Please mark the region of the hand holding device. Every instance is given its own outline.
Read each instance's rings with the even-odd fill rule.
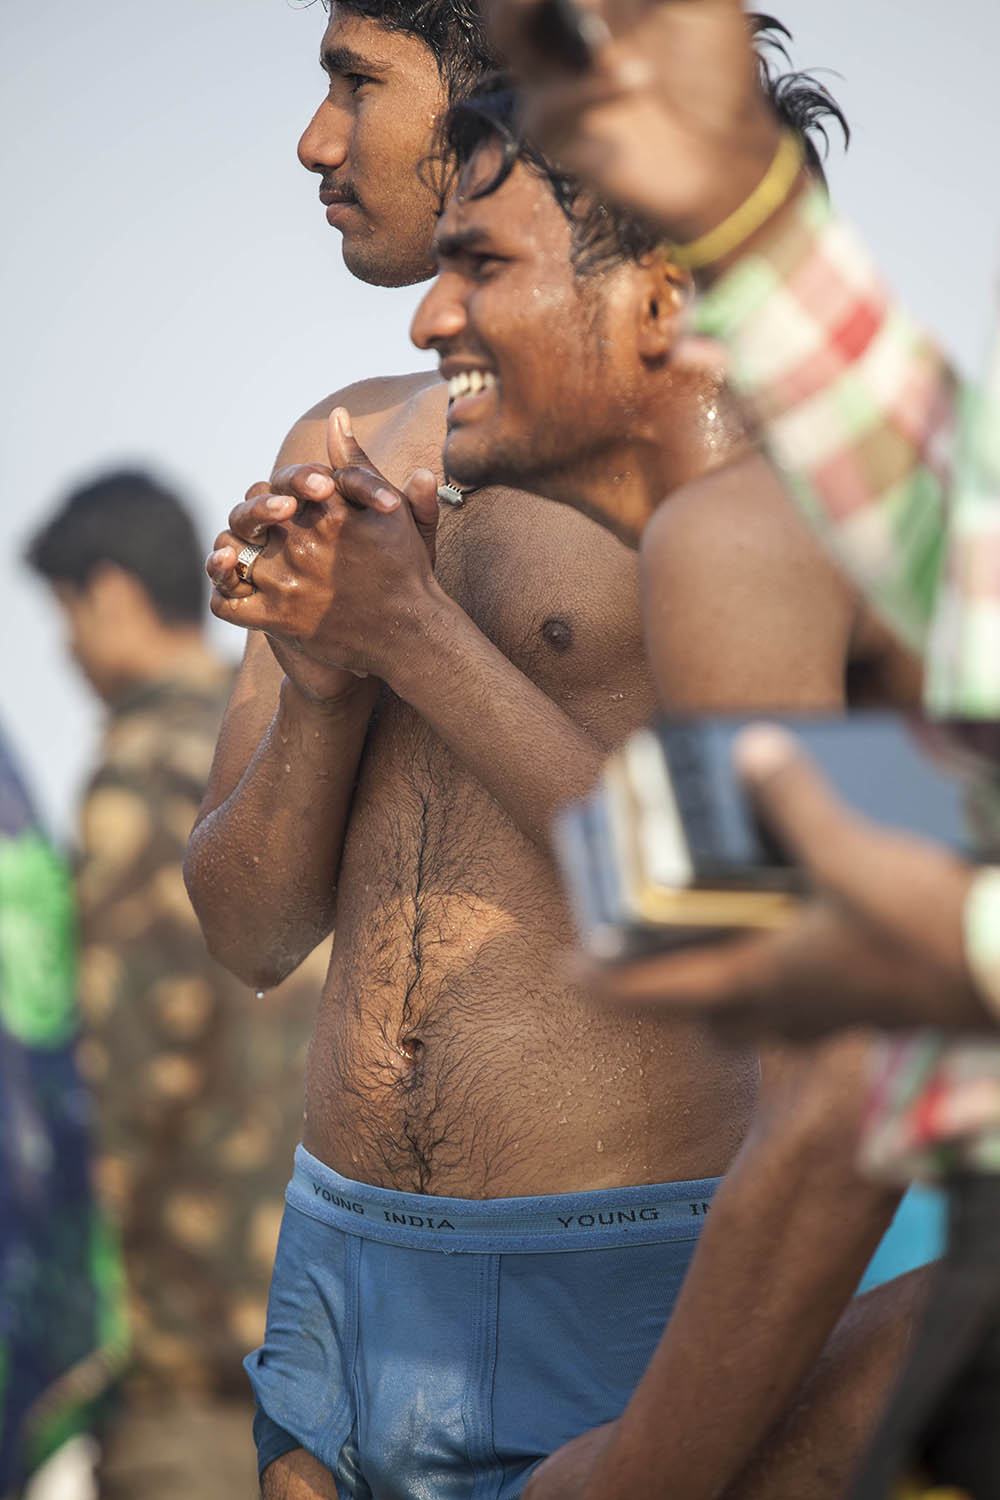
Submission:
[[[670,718],[636,734],[606,764],[601,780],[588,799],[561,812],[554,831],[557,854],[585,949],[598,959],[613,960],[744,930],[784,927],[813,887],[795,859],[793,835],[786,825],[782,841],[760,819],[732,764],[733,742],[749,720],[736,718]],[[843,718],[794,718],[785,722],[856,814],[962,852],[970,843],[965,825],[962,782],[952,766],[928,753],[930,738],[919,722],[888,715],[866,714]]]

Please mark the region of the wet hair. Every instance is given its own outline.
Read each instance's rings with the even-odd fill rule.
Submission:
[[[803,146],[807,168],[825,185],[826,181],[823,162],[829,151],[829,126],[834,125],[841,131],[845,149],[850,145],[851,130],[841,107],[832,93],[812,72],[796,70],[781,72],[774,68],[774,53],[789,62],[789,55],[785,43],[793,39],[790,30],[772,15],[753,13],[747,16],[754,43],[761,89],[782,125],[799,136]],[[822,141],[822,155],[817,142],[817,137]]]
[[[339,7],[374,21],[388,30],[413,35],[425,43],[433,54],[452,103],[470,94],[484,77],[498,68],[499,60],[488,42],[479,4],[474,0],[338,0]]]
[[[492,178],[478,187],[472,197],[486,197],[503,185],[517,161],[523,161],[547,180],[557,201],[572,226],[572,262],[578,275],[600,274],[651,252],[662,240],[662,234],[641,217],[596,200],[578,179],[555,168],[523,133],[520,123],[521,99],[516,83],[509,74],[495,73],[485,79],[472,96],[454,103],[444,122],[443,137],[450,186],[483,144],[493,140],[501,146],[500,161]],[[841,108],[829,90],[810,73],[775,71],[772,53],[787,57],[784,39],[792,40],[788,28],[771,16],[756,14],[747,17],[754,37],[760,85],[783,126],[801,136],[807,167],[826,185],[822,162],[829,145],[827,126],[832,123],[842,131],[846,147],[851,132]],[[815,137],[823,142],[822,156]]]
[[[205,590],[203,553],[191,516],[177,496],[147,472],[124,469],[105,474],[93,482],[70,493],[44,527],[33,537],[26,551],[26,561],[33,570],[50,584],[66,583],[83,589],[101,564],[112,563],[131,575],[142,585],[160,619],[166,624],[188,624],[201,620]]]

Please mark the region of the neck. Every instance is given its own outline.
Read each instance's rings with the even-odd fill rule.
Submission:
[[[720,377],[688,372],[676,375],[668,371],[658,398],[646,413],[635,412],[629,429],[611,451],[590,458],[574,472],[558,475],[545,487],[554,498],[567,501],[612,529],[627,544],[635,546],[657,507],[680,487],[742,456],[751,444],[750,434],[735,402]]]
[[[127,663],[123,663],[113,690],[108,696],[114,701],[146,686],[173,680],[207,681],[218,669],[217,658],[209,651],[201,625],[169,626],[156,622],[136,631]]]

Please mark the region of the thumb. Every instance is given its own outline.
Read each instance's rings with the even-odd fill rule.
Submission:
[[[362,467],[374,472],[379,472],[357,441],[348,411],[341,406],[331,411],[327,427],[327,448],[330,466],[334,470]]]
[[[837,891],[853,883],[859,840],[864,844],[864,821],[838,798],[814,763],[789,732],[777,726],[762,724],[749,727],[738,736],[733,753],[737,770],[751,794],[758,814],[793,858],[807,868],[819,883]]]
[[[823,888],[864,921],[952,968],[961,968],[963,944],[961,917],[974,872],[949,849],[874,823],[850,808],[837,797],[811,761],[785,731],[762,725],[747,730],[738,738],[734,755],[762,817]]]
[[[403,493],[408,503],[417,528],[424,541],[433,563],[435,556],[435,540],[439,517],[438,484],[436,477],[429,469],[421,468],[414,471],[403,486]]]

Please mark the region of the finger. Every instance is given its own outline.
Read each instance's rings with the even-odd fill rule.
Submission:
[[[674,1012],[683,1011],[699,1015],[713,1010],[725,1002],[757,945],[767,940],[755,935],[721,943],[689,948],[680,948],[642,960],[610,966],[601,964],[584,954],[574,953],[564,961],[564,970],[571,982],[584,986],[603,999],[621,1002],[654,1002]]]
[[[739,737],[734,756],[763,818],[816,881],[862,919],[953,970],[961,971],[963,950],[962,908],[973,877],[971,868],[946,849],[881,827],[856,814],[841,801],[789,734],[772,726],[756,726]]]
[[[229,529],[241,542],[257,545],[266,544],[269,528],[277,523],[291,519],[296,513],[298,502],[290,496],[273,494],[269,490],[238,503],[229,514]]]
[[[274,625],[274,605],[255,587],[245,594],[232,595],[213,590],[209,600],[211,612],[218,618],[245,629],[261,630]]]
[[[379,474],[366,467],[351,466],[336,471],[337,489],[344,499],[358,508],[390,514],[400,509],[404,497]]]
[[[945,1026],[972,1029],[982,1025],[982,1014],[969,985],[956,980],[929,957],[860,922],[842,908],[817,902],[789,927],[776,934],[760,950],[755,974],[748,968],[741,978],[742,988],[732,986],[712,1018],[727,1026],[755,1018],[759,1029],[778,1032],[794,1042],[857,1026],[887,1030]]]
[[[607,23],[599,9],[590,5],[566,6],[567,16],[558,26],[551,21],[547,9],[536,0],[505,0],[502,4],[494,3],[488,7],[486,15],[488,28],[496,49],[526,80],[546,81],[554,75],[579,76],[610,40],[611,34]],[[561,33],[567,25],[576,33],[580,45],[574,45],[569,36],[564,41]]]
[[[344,407],[338,407],[331,412],[327,429],[327,446],[331,469],[335,471],[356,467],[364,468],[377,475],[378,471],[375,465],[358,443],[354,433],[349,413]]]
[[[546,77],[543,88],[531,95],[526,105],[525,128],[530,129],[532,139],[544,138],[549,149],[572,151],[577,140],[582,136],[586,139],[586,117],[648,87],[651,81],[652,70],[648,62],[629,53],[612,43],[599,50],[588,73]]]
[[[223,532],[217,539],[213,550],[206,560],[206,572],[211,581],[213,589],[226,596],[243,597],[252,591],[252,585],[241,580],[235,572],[239,548],[232,537]]]
[[[280,468],[273,475],[269,486],[270,492],[293,497],[301,501],[321,501],[331,498],[335,489],[332,471],[326,466],[318,464],[299,464]]]
[[[403,493],[409,504],[410,509],[418,526],[422,529],[428,527],[436,529],[439,517],[438,482],[435,475],[429,469],[421,468],[414,471],[407,480],[403,488]]]
[[[837,881],[854,858],[860,818],[837,797],[812,760],[789,732],[774,725],[760,724],[743,731],[737,738],[732,756],[737,769],[751,794],[758,813],[793,858],[807,866],[824,884]]]

